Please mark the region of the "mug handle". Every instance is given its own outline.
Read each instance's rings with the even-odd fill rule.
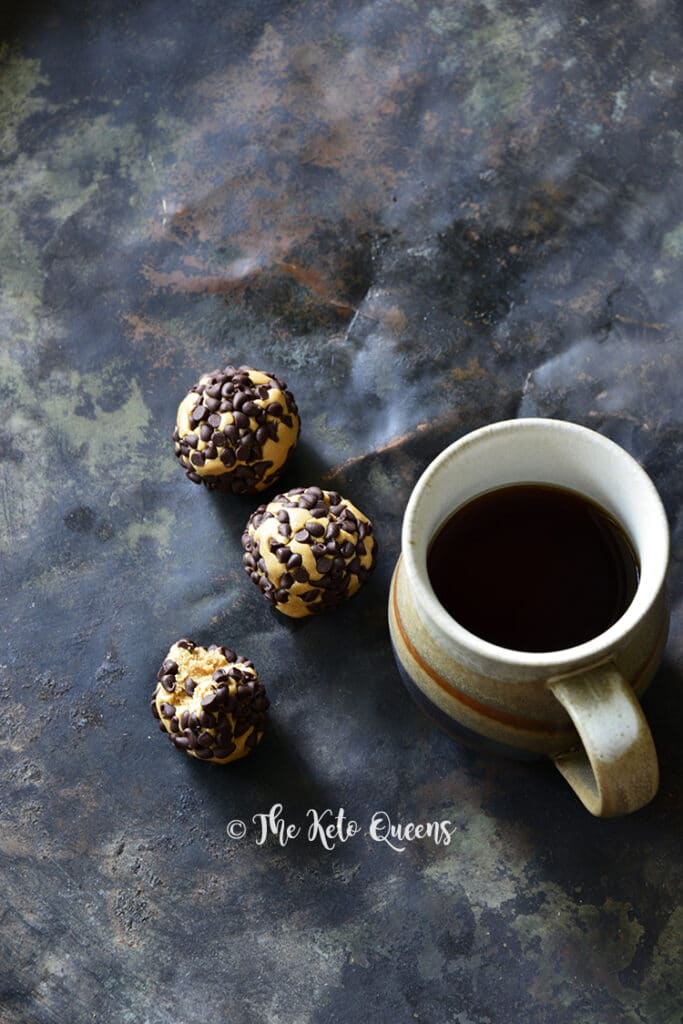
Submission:
[[[582,742],[582,748],[555,756],[554,763],[587,809],[596,816],[607,817],[630,813],[644,806],[655,796],[659,781],[658,763],[652,735],[634,691],[621,675],[612,660],[550,679],[545,684],[570,715]]]

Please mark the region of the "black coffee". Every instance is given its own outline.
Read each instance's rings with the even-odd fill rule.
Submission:
[[[622,528],[602,507],[571,490],[544,484],[521,484],[503,487],[480,495],[456,511],[438,531],[428,552],[427,569],[434,592],[448,613],[470,632],[496,645],[527,652],[548,652],[578,645],[600,635],[624,613],[637,589],[640,568],[632,544]]]

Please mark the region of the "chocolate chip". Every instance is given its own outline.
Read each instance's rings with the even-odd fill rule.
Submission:
[[[165,702],[161,702],[160,707],[161,716],[166,719],[170,719],[174,717],[175,713],[175,708],[171,705]]]
[[[310,537],[308,531],[305,529],[303,529],[294,534],[294,540],[300,543],[310,543]]]
[[[230,744],[232,737],[232,730],[229,722],[222,725],[216,730],[215,739],[218,746],[225,747]]]
[[[280,587],[286,590],[290,588],[294,582],[293,577],[289,573],[285,572],[280,579]]]
[[[273,402],[268,405],[266,409],[267,413],[271,416],[277,418],[281,417],[283,411],[282,406],[279,402]]]
[[[311,546],[311,552],[314,558],[318,558],[324,556],[327,552],[326,545],[318,543]]]
[[[257,429],[256,434],[256,440],[259,445],[262,446],[267,442],[270,436],[268,428],[264,424]]]
[[[210,413],[216,412],[219,408],[221,404],[219,398],[209,397],[205,395],[203,404],[207,408]]]
[[[189,713],[186,709],[181,713],[180,724],[184,730],[188,725],[189,719]]]
[[[236,656],[235,651],[224,646],[220,648],[223,655],[227,662],[233,662],[236,660]]]
[[[235,454],[238,460],[245,462],[249,460],[251,452],[251,448],[249,445],[241,444],[237,447]]]
[[[199,451],[194,451],[190,457],[190,460],[193,465],[199,467],[203,467],[205,463],[205,457],[203,453]]]
[[[355,552],[355,547],[351,542],[347,540],[342,543],[340,550],[341,554],[344,558],[348,558],[352,557]]]
[[[239,428],[245,428],[249,426],[249,419],[246,415],[239,411],[235,411],[233,414],[233,418],[235,426]]]
[[[213,750],[210,748],[197,748],[194,752],[196,757],[203,759],[210,759],[213,755]]]
[[[305,522],[305,528],[312,537],[322,537],[325,532],[325,527],[320,523],[313,520]]]
[[[279,546],[276,552],[276,556],[278,563],[283,564],[288,563],[291,557],[291,549],[286,546]]]
[[[302,556],[298,553],[293,553],[287,561],[287,569],[291,571],[301,566],[302,562]],[[290,550],[288,549],[282,549],[285,550]]]
[[[236,750],[236,746],[233,742],[228,745],[223,747],[214,747],[214,757],[218,759],[224,759],[228,757]]]
[[[197,435],[193,433],[185,435],[185,443],[192,448],[196,448],[199,442],[199,439]]]
[[[312,602],[318,596],[318,592],[315,590],[311,590],[304,592],[301,596],[304,601],[308,603]]]
[[[212,734],[204,730],[197,738],[197,743],[199,747],[206,747],[210,746],[213,740]]]
[[[196,647],[195,643],[191,640],[186,638],[177,641],[176,646],[189,651],[193,651]]]
[[[233,444],[237,443],[239,439],[239,431],[237,427],[234,423],[231,423],[226,425],[223,429],[223,431],[228,439]]]
[[[291,536],[292,530],[291,526],[287,523],[281,523],[278,528],[278,532],[282,537],[288,538]],[[296,534],[295,539],[299,536]],[[307,533],[305,537],[308,537]]]
[[[332,567],[332,560],[328,558],[318,558],[316,562],[316,568],[319,573],[323,575],[329,572]]]
[[[150,709],[153,715],[157,719],[161,718],[160,717],[158,710],[156,706],[156,701],[152,700],[150,703]]]
[[[175,747],[179,749],[186,750],[189,748],[189,739],[185,736],[179,736],[173,735],[171,739]]]
[[[189,676],[185,681],[184,686],[184,690],[188,696],[192,696],[195,690],[197,685],[195,681]]]
[[[173,675],[169,674],[161,676],[160,682],[162,686],[167,692],[172,693],[175,688],[175,681]]]
[[[230,448],[225,448],[220,456],[220,460],[222,464],[229,468],[233,466],[236,461],[236,457],[234,451]]]
[[[214,445],[218,447],[224,447],[227,441],[225,434],[221,431],[216,430],[212,433],[211,439]]]
[[[213,433],[213,429],[206,423],[202,423],[199,430],[199,435],[201,440],[205,442],[209,441],[211,438]]]
[[[305,567],[301,566],[294,571],[293,574],[295,581],[301,583],[305,583],[309,581],[309,574]]]
[[[195,717],[194,727],[197,728],[199,725],[205,729],[210,728],[213,726],[215,720],[213,715],[205,709],[203,707]]]
[[[212,428],[216,428],[220,426],[222,417],[217,413],[212,413],[208,418],[208,423]]]
[[[180,732],[180,728],[177,717],[173,717],[170,722],[170,726],[171,732],[176,733]]]
[[[169,674],[173,675],[177,674],[179,667],[177,663],[173,659],[167,658],[162,664],[161,669],[163,674]]]
[[[204,405],[198,404],[192,411],[190,417],[190,421],[196,424],[200,423],[208,414],[208,411]]]
[[[289,596],[287,589],[278,589],[275,593],[275,598],[278,603],[287,603]]]
[[[210,708],[215,704],[216,700],[216,695],[215,691],[208,691],[201,700],[201,706],[204,708]]]

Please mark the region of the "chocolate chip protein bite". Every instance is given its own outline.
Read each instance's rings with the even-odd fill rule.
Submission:
[[[355,594],[374,568],[377,554],[372,522],[350,502],[337,493],[310,487],[293,489],[260,506],[251,516],[242,537],[244,569],[267,600],[285,615],[297,618],[329,610]]]
[[[247,366],[230,366],[203,375],[180,403],[173,437],[176,455],[188,478],[194,483],[238,494],[254,493],[266,489],[280,476],[298,440],[300,424],[296,402],[284,382],[273,375]]]
[[[150,706],[152,713],[175,747],[198,759],[223,764],[245,757],[259,743],[267,724],[268,697],[251,661],[222,646],[201,647],[186,639],[181,639],[172,646],[157,675],[158,682]]]

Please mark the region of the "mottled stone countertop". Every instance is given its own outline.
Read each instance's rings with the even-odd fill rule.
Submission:
[[[510,1024],[680,1024],[683,1012],[682,417],[683,230],[681,65],[682,15],[677,0],[590,3],[585,0],[230,0],[141,0],[40,3],[27,1],[0,14],[0,526],[1,576],[0,1019],[3,1024],[189,1024],[206,1020],[253,1024]],[[643,463],[661,491],[672,525],[672,630],[663,666],[645,701],[661,762],[661,789],[653,804],[630,818],[602,821],[589,817],[550,764],[508,763],[459,747],[418,712],[400,684],[390,653],[385,605],[405,501],[422,468],[445,444],[480,424],[527,413],[574,419],[615,438]],[[190,484],[176,466],[169,439],[178,400],[200,372],[229,361],[252,363],[284,376],[302,408],[303,440],[283,483],[333,485],[375,518],[382,549],[377,571],[363,592],[333,617],[292,623],[262,603],[241,570],[240,534],[255,501],[210,494]],[[171,641],[182,635],[229,644],[254,659],[273,699],[272,730],[255,755],[223,770],[188,759],[161,737],[147,709],[155,672]],[[305,826],[307,809],[344,808],[365,831],[329,852],[303,835],[286,845],[227,837],[228,821],[251,818],[277,802],[290,822]],[[449,847],[422,840],[397,853],[365,832],[376,809],[403,823],[448,819],[457,827]]]

